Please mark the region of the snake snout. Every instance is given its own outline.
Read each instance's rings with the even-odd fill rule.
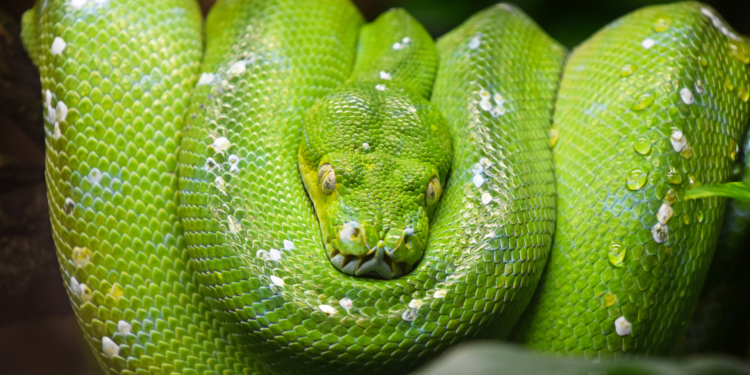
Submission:
[[[385,228],[378,224],[349,222],[341,226],[336,237],[329,240],[329,258],[332,264],[340,271],[349,275],[390,279],[398,277],[410,271],[416,261],[420,258],[424,248],[423,241],[412,228],[406,228],[402,230]],[[414,254],[418,254],[415,261]]]

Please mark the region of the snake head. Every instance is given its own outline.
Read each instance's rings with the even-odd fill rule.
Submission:
[[[439,203],[452,159],[451,139],[444,118],[423,99],[412,94],[407,90],[386,96],[373,89],[369,90],[355,84],[341,89],[318,101],[306,114],[303,139],[298,155],[301,177],[316,212],[329,259],[335,268],[346,274],[365,277],[394,278],[409,273],[425,253],[430,220]]]

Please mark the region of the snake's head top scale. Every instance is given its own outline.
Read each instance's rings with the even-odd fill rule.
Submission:
[[[349,275],[394,278],[409,272],[426,250],[429,222],[439,204],[452,158],[451,140],[444,117],[425,100],[409,91],[390,84],[390,90],[376,90],[374,81],[349,84],[319,101],[307,114],[299,157],[300,171],[307,191],[315,207],[329,259],[336,268]]]

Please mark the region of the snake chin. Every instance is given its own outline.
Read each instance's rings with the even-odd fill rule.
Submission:
[[[383,248],[375,249],[363,257],[342,254],[338,249],[332,248],[329,254],[331,263],[340,271],[348,275],[363,277],[386,279],[393,279],[405,275],[413,268],[405,262],[398,262],[394,261],[389,251]]]

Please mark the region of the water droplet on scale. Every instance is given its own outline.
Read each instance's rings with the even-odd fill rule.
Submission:
[[[708,61],[704,58],[702,56],[698,56],[698,61],[700,66],[705,67],[708,65]]]
[[[729,91],[733,91],[734,87],[734,86],[730,80],[728,76],[726,79],[725,77],[725,82],[724,82],[726,87]]]
[[[639,96],[636,100],[632,107],[633,110],[637,111],[645,109],[653,103],[654,99],[653,95],[650,93],[644,93]]]
[[[624,267],[624,261],[627,251],[627,249],[623,243],[615,241],[610,244],[610,250],[608,254],[608,259],[611,264],[616,267]]]
[[[632,64],[626,64],[621,68],[619,73],[621,77],[627,77],[634,73],[637,69],[637,66]]]
[[[671,205],[675,203],[677,199],[676,193],[674,190],[670,189],[665,196],[664,200]]]
[[[615,304],[617,300],[615,295],[610,293],[607,293],[604,297],[604,307],[609,307]]]
[[[703,222],[703,213],[699,211],[697,212],[696,213],[696,220],[699,222]]]
[[[702,81],[699,79],[697,79],[695,83],[695,87],[696,91],[698,94],[702,94],[704,91],[704,87]]]
[[[739,60],[744,64],[750,64],[750,44],[749,44],[743,40],[730,40],[729,42],[730,54],[735,58]]]
[[[639,137],[636,141],[634,145],[634,149],[640,154],[644,155],[648,155],[650,153],[651,149],[651,142],[648,138],[644,137]]]
[[[554,148],[559,138],[559,131],[553,124],[553,126],[549,128],[548,133],[549,141],[550,143],[550,147]]]
[[[672,167],[668,172],[667,175],[667,183],[675,185],[678,185],[682,183],[682,176],[679,171]]]
[[[681,156],[688,160],[692,158],[693,154],[693,149],[691,145],[690,144],[686,144],[684,148],[680,152]]]
[[[653,25],[654,31],[658,32],[662,32],[666,30],[670,27],[673,22],[672,18],[666,17],[660,17],[655,20]]]
[[[738,95],[743,102],[748,102],[748,99],[750,99],[750,91],[743,85],[744,86],[740,86],[738,90]]]
[[[628,174],[627,178],[627,182],[626,187],[627,185],[628,190],[635,191],[641,189],[645,184],[647,180],[648,173],[640,169],[634,169]]]
[[[691,174],[688,174],[688,180],[689,186],[690,188],[699,187],[702,185],[695,175]]]

